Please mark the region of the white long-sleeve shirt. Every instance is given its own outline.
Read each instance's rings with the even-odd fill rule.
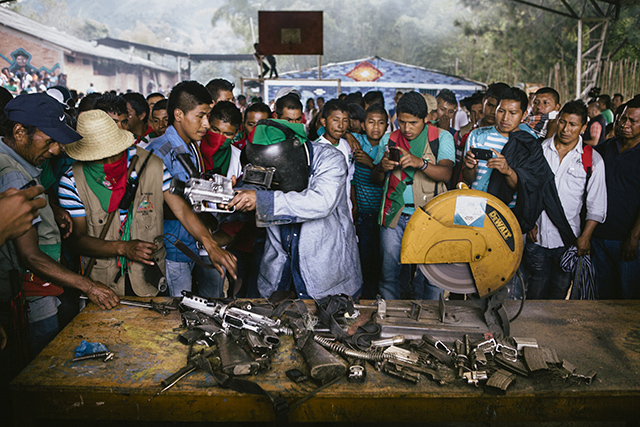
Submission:
[[[583,145],[581,136],[575,147],[565,155],[561,162],[554,143],[554,136],[543,141],[542,146],[544,155],[555,176],[555,183],[558,190],[559,197],[567,219],[575,235],[580,237],[581,231],[580,215],[582,207],[587,175],[582,162]],[[604,160],[594,149],[592,159],[592,175],[587,186],[587,212],[586,219],[601,223],[605,221],[607,209],[607,197]],[[543,247],[551,249],[564,246],[561,236],[557,228],[551,221],[546,212],[543,212],[537,222],[538,230],[538,244]]]

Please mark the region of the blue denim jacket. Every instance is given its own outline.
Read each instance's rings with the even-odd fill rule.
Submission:
[[[300,272],[304,281],[308,295],[316,299],[324,296],[343,293],[356,296],[360,293],[362,285],[362,277],[354,225],[349,212],[345,182],[347,171],[344,155],[337,149],[327,144],[306,142],[312,145],[313,152],[311,170],[308,187],[301,192],[289,192],[257,190],[256,220],[258,227],[267,227],[267,238],[258,281],[258,289],[261,295],[269,297],[278,287],[288,256],[283,247],[279,225],[295,223],[301,223],[299,242],[299,260]]]
[[[169,126],[165,132],[165,134],[151,142],[147,149],[148,150],[154,149],[154,154],[161,158],[172,177],[177,178],[183,181],[187,181],[190,177],[188,173],[177,159],[176,154],[188,153],[194,165],[198,165],[198,161],[182,138],[178,134],[173,126]],[[171,243],[175,240],[175,236],[188,246],[193,252],[198,253],[195,240],[182,225],[178,220],[164,220],[164,227],[166,250],[166,259],[178,262],[190,262],[192,261]]]

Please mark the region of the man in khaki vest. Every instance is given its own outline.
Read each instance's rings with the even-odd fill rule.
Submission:
[[[77,131],[83,136],[81,140],[66,147],[67,155],[79,161],[62,177],[59,194],[61,206],[68,210],[73,220],[73,238],[80,253],[85,256],[96,258],[96,263],[91,273],[91,278],[98,278],[108,284],[120,295],[155,296],[165,273],[163,218],[163,200],[168,205],[187,231],[199,241],[208,243],[204,247],[214,247],[208,254],[215,268],[221,268],[221,258],[230,259],[228,253],[217,246],[208,230],[196,216],[182,197],[169,193],[171,175],[160,158],[142,149],[135,147],[133,136],[130,132],[119,129],[105,112],[98,110],[90,110],[79,115]],[[130,205],[125,210],[119,207],[127,186],[127,171],[136,155],[138,158],[129,178],[138,180],[138,187]],[[109,212],[119,211],[110,224],[106,224]],[[97,238],[106,225],[108,230],[104,240]]]
[[[384,183],[383,197],[379,220],[381,227],[380,240],[382,267],[379,289],[381,296],[385,299],[400,299],[403,295],[403,279],[409,276],[402,270],[410,268],[400,264],[400,249],[405,227],[416,208],[421,208],[436,195],[446,191],[445,183],[450,180],[455,159],[455,147],[451,133],[426,124],[428,109],[424,98],[418,92],[408,92],[398,101],[397,110],[399,129],[391,134],[387,134],[380,142],[381,147],[374,161],[375,166],[372,171],[372,182]],[[441,290],[429,284],[419,269],[413,281],[413,299],[437,299]],[[436,153],[431,147],[437,146]]]

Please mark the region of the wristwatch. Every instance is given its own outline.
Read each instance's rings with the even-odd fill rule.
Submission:
[[[427,167],[428,166],[429,158],[423,158],[423,164],[419,169],[420,171],[424,171]]]

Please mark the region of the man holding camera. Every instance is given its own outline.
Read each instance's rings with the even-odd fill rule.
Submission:
[[[431,199],[447,190],[445,183],[450,180],[455,159],[455,147],[451,133],[427,124],[426,120],[428,109],[423,96],[416,92],[410,92],[403,95],[398,102],[397,109],[399,129],[381,140],[380,145],[388,150],[378,149],[372,172],[372,181],[384,184],[384,196],[379,219],[381,227],[380,244],[382,254],[382,270],[379,290],[382,297],[386,299],[401,299],[402,277],[409,277],[406,273],[410,266],[400,265],[400,253],[403,234],[409,219],[416,209],[424,206]],[[441,290],[429,284],[423,274],[418,271],[413,281],[413,299],[437,299]]]

